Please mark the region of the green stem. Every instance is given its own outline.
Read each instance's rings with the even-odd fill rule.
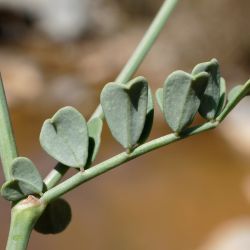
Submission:
[[[215,119],[220,122],[223,121],[230,112],[245,96],[250,94],[250,78],[243,86],[241,85],[242,86],[239,92],[229,100],[225,107],[218,117]]]
[[[16,205],[12,208],[11,217],[11,221],[10,228],[6,250],[26,250],[30,236],[30,235],[37,220],[40,216],[44,210],[46,206],[43,203],[33,196],[29,196],[27,199],[22,201]]]
[[[173,11],[179,0],[165,0],[162,6],[144,36],[132,55],[118,76],[115,81],[118,82],[125,83],[129,81],[140,65],[145,57],[147,55],[155,41],[164,27],[170,15]],[[46,178],[47,187],[51,188],[58,183],[63,175],[59,174],[62,172],[66,173],[64,166],[57,166],[57,170],[52,170]],[[102,119],[104,118],[101,106],[99,105],[93,114],[90,119],[98,117]]]
[[[67,171],[69,168],[68,166],[61,164],[63,163],[58,163],[54,168],[47,176],[44,180],[44,184],[46,185],[47,189],[48,190],[55,186],[61,179]]]
[[[58,185],[46,192],[44,194],[41,198],[41,202],[48,203],[73,189],[83,183],[112,169],[124,163],[156,149],[185,138],[214,128],[219,124],[216,122],[208,122],[202,125],[190,128],[185,131],[180,135],[177,135],[173,133],[153,140],[140,146],[135,149],[132,153],[128,154],[124,152],[109,159],[93,167],[88,169],[83,172],[80,172]]]
[[[17,157],[17,151],[15,141],[13,134],[12,127],[10,119],[8,107],[5,93],[3,83],[1,77],[0,78],[0,153],[3,169],[4,175],[6,180],[10,180],[11,177],[10,172],[10,167],[13,160],[13,159]]]

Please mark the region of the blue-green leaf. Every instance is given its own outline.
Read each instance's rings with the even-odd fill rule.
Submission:
[[[201,63],[195,66],[192,72],[193,76],[202,72],[206,72],[209,74],[209,78],[206,90],[205,91],[200,105],[199,110],[200,115],[206,119],[211,120],[215,118],[218,109],[220,98],[220,74],[218,61],[215,59],[210,60],[212,61]]]
[[[43,148],[47,153],[58,161],[69,167],[83,168],[86,163],[88,156],[88,144],[89,142],[87,125],[85,120],[83,116],[76,109],[72,107],[65,107],[56,112],[56,113],[52,118],[45,121],[42,128],[40,135],[40,143]]]
[[[23,157],[19,157],[15,159],[14,160],[11,166],[11,172],[12,180],[11,180],[7,182],[3,185],[1,190],[1,194],[4,198],[8,200],[13,201],[19,200],[31,194],[38,194],[42,192],[43,188],[43,182],[39,172],[38,171],[32,161],[27,158]]]
[[[148,85],[146,79],[142,77],[137,77],[129,82],[128,84],[108,83],[102,91],[101,96],[101,103],[104,113],[107,122],[112,134],[117,141],[126,149],[130,150],[137,144],[139,140],[144,127],[146,116],[147,111],[148,95]]]
[[[163,91],[163,111],[166,121],[170,127],[173,131],[179,133],[193,122],[194,117],[197,112],[200,105],[200,101],[207,85],[209,77],[208,73],[203,72],[194,76],[187,73],[179,70],[174,72],[168,76],[164,84]]]

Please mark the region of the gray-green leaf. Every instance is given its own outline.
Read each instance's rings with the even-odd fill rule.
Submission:
[[[210,60],[212,61],[201,63],[195,66],[192,72],[193,76],[202,72],[206,72],[209,73],[209,77],[208,84],[201,102],[199,109],[199,113],[200,113],[202,117],[209,120],[214,119],[216,115],[218,109],[220,97],[220,74],[218,61],[215,59]]]
[[[13,178],[19,182],[19,186],[21,190],[24,194],[41,193],[43,189],[43,182],[41,177],[40,174],[35,166],[32,161],[27,158],[23,157],[19,157],[15,159],[14,159],[12,164],[11,167],[11,171]]]
[[[148,93],[148,85],[146,79],[142,77],[137,77],[125,85],[116,83],[108,83],[102,91],[101,96],[101,103],[105,116],[107,122],[112,134],[117,141],[125,148],[130,150],[136,145],[139,140],[144,127],[146,116],[147,111]]]
[[[92,163],[95,159],[100,147],[101,141],[101,135],[103,124],[103,123],[102,119],[98,118],[93,118],[87,123],[89,136],[89,145],[88,160],[85,168],[88,168]]]
[[[69,204],[63,199],[59,198],[59,199],[53,201],[49,204],[47,206],[45,210],[41,216],[36,223],[34,229],[38,232],[44,234],[56,234],[61,232],[66,229],[66,228],[69,224],[71,220],[72,215],[71,214],[71,209]]]
[[[65,107],[56,112],[56,113],[52,118],[45,121],[42,128],[40,135],[40,143],[43,148],[47,153],[58,161],[70,167],[83,168],[86,163],[88,155],[88,144],[89,142],[87,125],[85,120],[83,116],[76,109],[72,107]]]
[[[170,127],[173,131],[179,133],[193,122],[194,117],[197,112],[200,105],[200,100],[203,95],[209,79],[209,74],[204,72],[194,76],[187,73],[179,70],[174,72],[168,76],[164,84],[163,91],[163,111],[166,121]]]
[[[15,159],[14,159],[12,164],[11,167],[11,175],[13,179],[5,183],[2,187],[1,191],[1,195],[6,199],[12,201],[16,201],[21,199],[31,194],[38,194],[42,192],[43,188],[43,182],[39,172],[38,171],[32,161],[27,158],[23,157],[19,157]]]

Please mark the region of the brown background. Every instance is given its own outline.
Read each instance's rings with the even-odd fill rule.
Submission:
[[[233,238],[240,239],[242,232],[250,233],[249,179],[250,139],[249,103],[246,99],[235,112],[241,116],[231,115],[219,129],[176,143],[141,157],[85,184],[64,197],[71,203],[73,217],[70,225],[62,234],[46,236],[33,232],[28,249],[42,249],[135,250],[230,250],[232,248],[219,246],[216,240],[226,242]],[[53,115],[58,108],[67,105],[75,106],[88,118],[97,106],[101,89],[105,83],[114,80],[142,36],[154,14],[160,6],[161,1],[124,0],[120,1],[103,0],[89,6],[88,10],[91,14],[85,28],[73,39],[52,37],[39,27],[36,14],[19,7],[10,6],[0,3],[0,67],[5,84],[17,143],[20,155],[31,157],[45,177],[55,162],[40,149],[38,140],[40,129],[44,120]],[[174,70],[179,69],[190,71],[195,64],[215,57],[220,61],[222,74],[230,86],[239,83],[243,83],[248,79],[250,70],[250,43],[249,20],[250,2],[246,0],[235,1],[231,0],[192,0],[180,2],[159,39],[136,75],[145,75],[154,91],[161,86],[166,76]],[[102,137],[102,144],[97,163],[120,152],[122,148],[112,139],[106,125]],[[9,204],[1,198],[0,203],[0,249],[4,249],[8,230],[9,216]],[[156,114],[151,139],[166,134],[169,130],[156,104]],[[247,241],[242,249],[250,250],[250,245]],[[227,230],[233,231],[229,238]],[[197,123],[203,120],[197,117]],[[53,11],[57,16],[57,8]],[[36,2],[31,1],[35,7]]]

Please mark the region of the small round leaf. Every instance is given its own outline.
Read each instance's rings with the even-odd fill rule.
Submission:
[[[76,109],[72,107],[65,107],[56,112],[56,113],[52,118],[45,121],[42,128],[40,135],[40,143],[43,148],[47,153],[58,161],[69,167],[82,168],[85,164],[87,160],[88,154],[88,142],[89,142],[87,125],[85,120],[83,116]]]
[[[72,216],[71,211],[70,205],[64,200],[61,198],[51,202],[45,209],[45,210],[41,216],[36,223],[34,229],[38,232],[44,234],[56,234],[61,232],[64,231],[69,224]]]
[[[101,103],[105,116],[107,122],[112,134],[117,141],[125,148],[130,150],[136,145],[139,140],[144,127],[146,116],[147,111],[148,93],[148,85],[146,79],[142,77],[137,77],[125,85],[116,83],[108,83],[102,91],[101,96]]]
[[[11,173],[14,179],[18,181],[20,189],[22,193],[27,195],[35,193],[41,193],[43,189],[43,181],[37,169],[31,160],[27,158],[23,157],[17,157],[17,158],[13,160],[11,167]]]

